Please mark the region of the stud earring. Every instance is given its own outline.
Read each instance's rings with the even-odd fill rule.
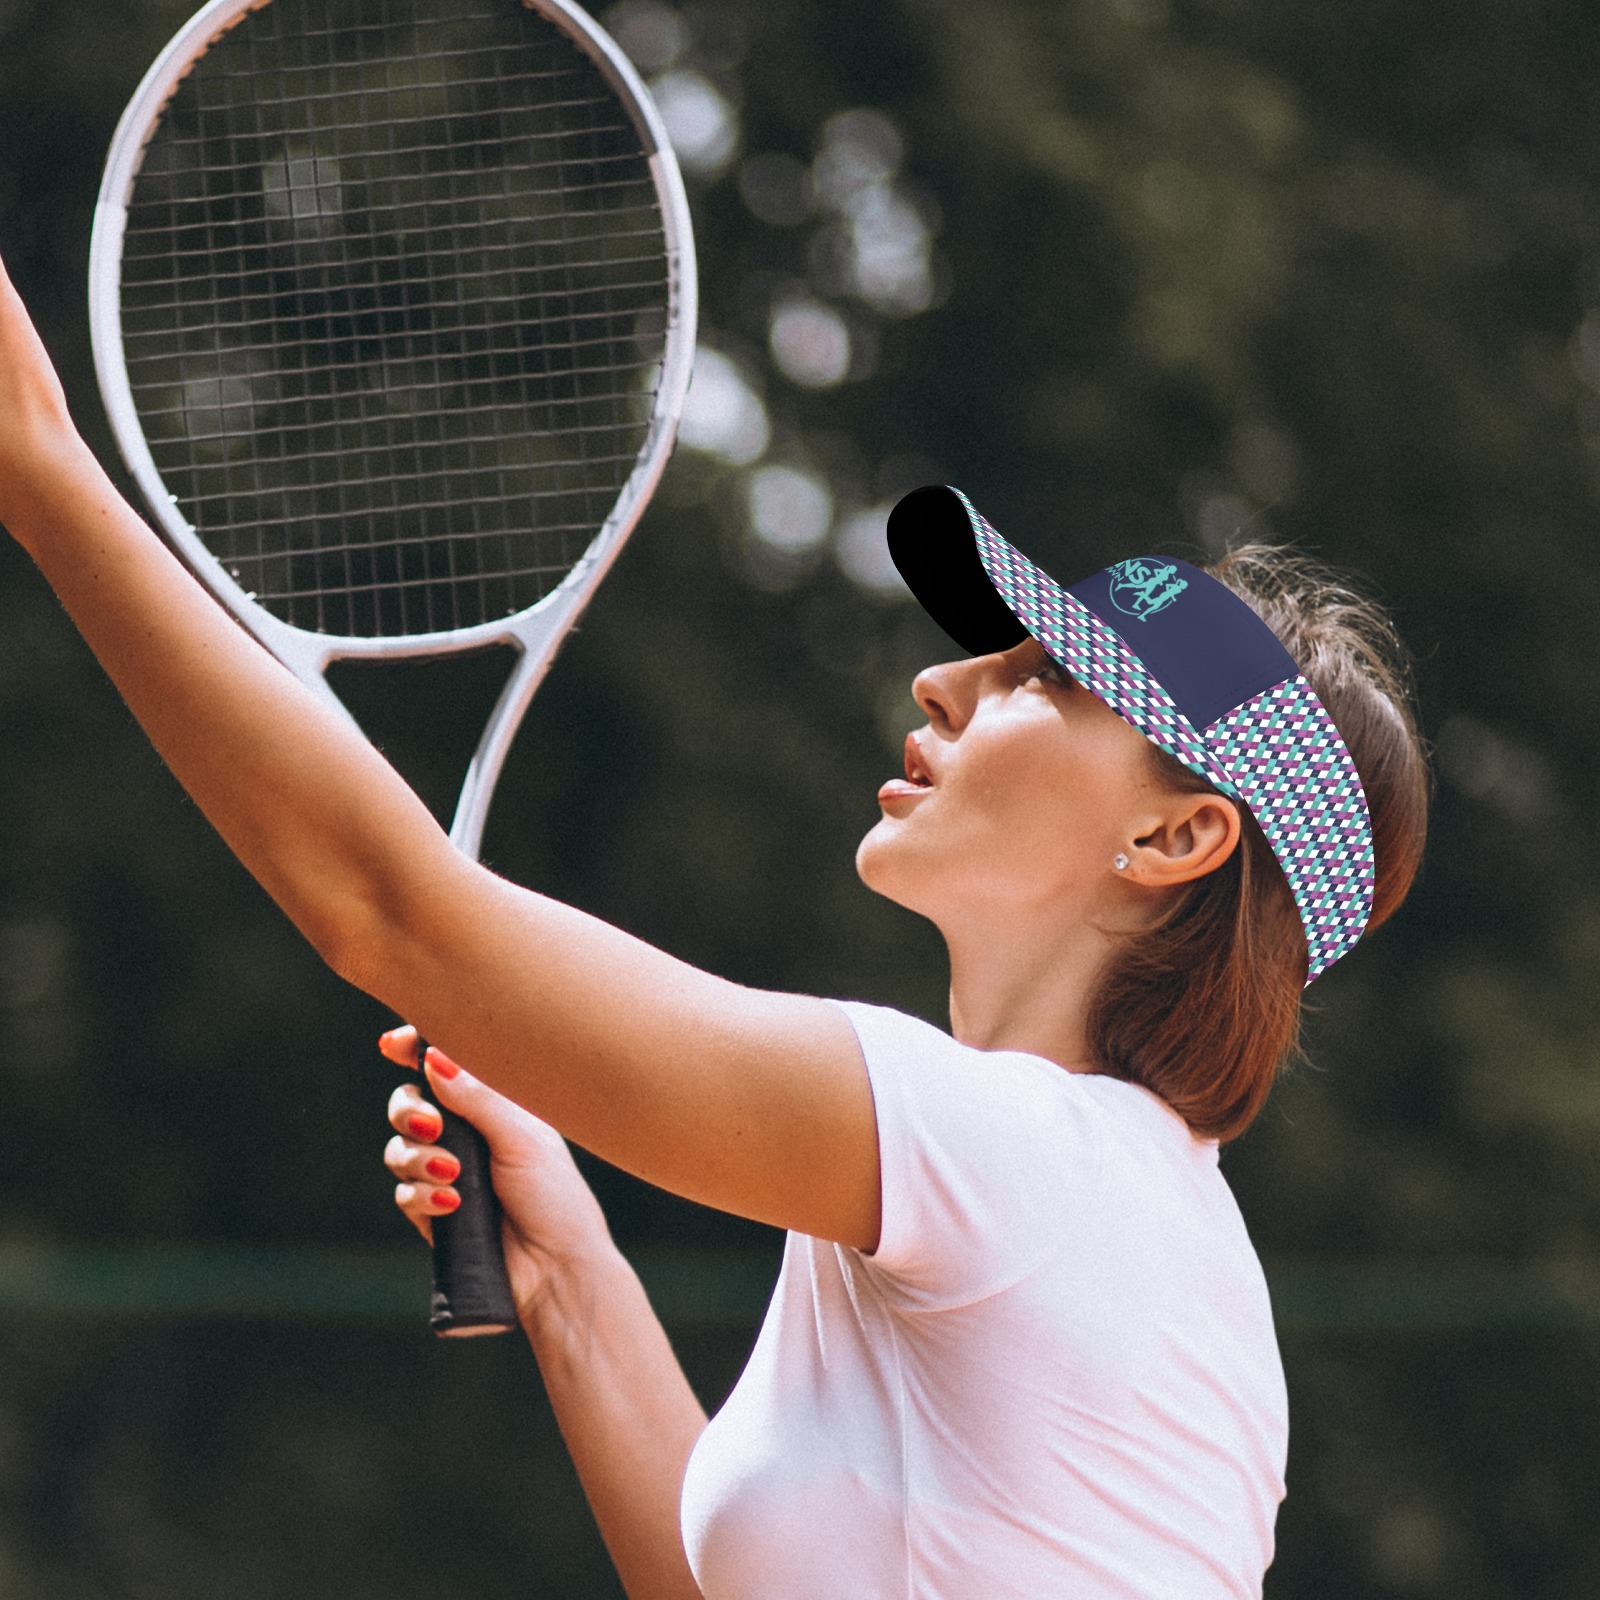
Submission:
[[[1128,855],[1119,852],[1114,859],[1114,866],[1116,870],[1121,871],[1125,869],[1130,864]]]

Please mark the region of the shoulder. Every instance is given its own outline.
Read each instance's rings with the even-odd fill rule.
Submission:
[[[988,1051],[960,1043],[945,1031],[921,1019],[881,1006],[849,1001],[837,1003],[849,1019],[866,1063],[875,1098],[920,1104],[954,1101],[982,1127],[1025,1118],[1030,1126],[1062,1136],[1091,1139],[1115,1128],[1190,1137],[1180,1119],[1154,1095],[1139,1086],[1106,1076],[1071,1071],[1040,1056],[1018,1051]]]
[[[881,1177],[881,1235],[871,1263],[924,1307],[958,1304],[1013,1283],[1056,1249],[1065,1231],[1089,1225],[1101,1202],[1106,1154],[1134,1136],[1116,1131],[1144,1091],[1079,1075],[1034,1055],[967,1047],[925,1021],[876,1006],[842,1003],[860,1044],[873,1096]]]

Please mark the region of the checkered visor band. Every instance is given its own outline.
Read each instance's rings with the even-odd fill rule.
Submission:
[[[1150,558],[1124,562],[1069,589],[1063,588],[997,534],[960,491],[954,491],[965,508],[985,574],[1016,619],[1063,667],[1163,750],[1251,809],[1286,875],[1309,943],[1308,984],[1357,942],[1370,918],[1375,876],[1369,812],[1357,770],[1330,716],[1270,629],[1230,589],[1186,563]],[[1157,675],[1163,653],[1159,632],[1140,628],[1169,609],[1168,627],[1178,626],[1178,605],[1188,604],[1186,658],[1214,665],[1213,681],[1179,683],[1172,663],[1184,659],[1166,648],[1166,684]],[[1195,615],[1215,632],[1195,655]],[[1240,699],[1237,685],[1262,685]],[[1138,637],[1141,655],[1125,635]]]

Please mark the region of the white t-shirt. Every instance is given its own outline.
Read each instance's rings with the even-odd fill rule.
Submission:
[[[1199,1141],[1159,1098],[1120,1079],[1070,1073],[1036,1056],[965,1048],[931,1025],[883,1008],[847,1003],[874,1093],[882,1173],[882,1235],[873,1255],[791,1234],[774,1296],[745,1373],[694,1449],[683,1484],[682,1525],[689,1561],[706,1600],[1237,1600],[1260,1595],[1284,1480],[1287,1402],[1264,1278],[1211,1142]]]

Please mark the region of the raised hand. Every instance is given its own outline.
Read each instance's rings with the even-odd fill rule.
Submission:
[[[486,1136],[492,1155],[491,1177],[504,1214],[503,1241],[514,1297],[523,1323],[560,1287],[580,1282],[599,1260],[615,1255],[604,1216],[561,1136],[549,1125],[471,1076],[436,1049],[428,1050],[426,1073],[433,1100],[467,1119]],[[416,1083],[405,1083],[391,1095],[387,1114],[395,1132],[385,1149],[385,1163],[396,1178],[395,1204],[430,1242],[432,1218],[453,1212],[460,1200],[451,1183],[458,1169],[454,1156],[435,1143],[442,1123],[437,1110]],[[416,1032],[408,1026],[384,1035],[379,1047],[387,1058],[405,1066],[415,1064]]]

